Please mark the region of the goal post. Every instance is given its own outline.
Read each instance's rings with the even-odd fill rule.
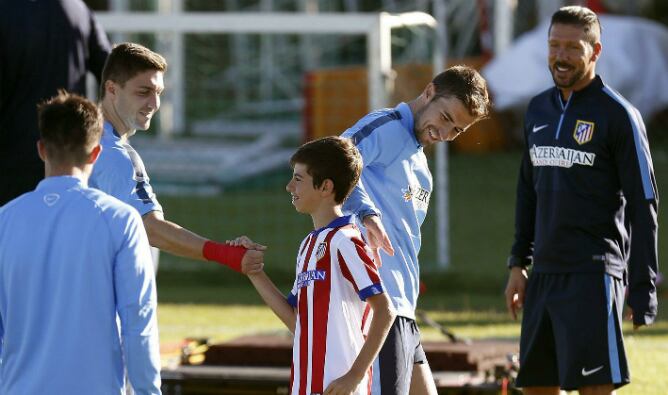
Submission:
[[[236,12],[184,12],[180,6],[173,6],[171,10],[159,12],[97,12],[95,16],[108,33],[157,33],[159,37],[166,37],[167,48],[163,52],[170,64],[170,72],[166,77],[170,91],[163,100],[163,107],[158,115],[162,126],[161,137],[166,138],[175,133],[183,132],[185,128],[185,108],[183,35],[191,33],[262,34],[293,34],[306,35],[321,34],[360,35],[366,37],[366,62],[367,66],[369,110],[390,106],[389,97],[393,87],[391,32],[395,28],[425,26],[433,30],[435,35],[435,44],[432,49],[432,61],[434,73],[442,71],[445,63],[445,31],[431,15],[421,12],[410,12],[398,14],[378,13]],[[436,244],[436,267],[441,271],[449,266],[450,252],[449,233],[447,158],[447,148],[438,143],[436,151],[435,188],[436,233],[433,240]],[[445,6],[442,1],[435,1],[435,13],[439,21],[444,21]]]
[[[435,30],[437,25],[436,20],[430,15],[420,12],[412,12],[399,14],[377,13],[264,13],[246,12],[242,13],[228,12],[183,12],[166,14],[139,12],[97,12],[96,17],[107,32],[122,33],[170,33],[177,36],[189,33],[288,34],[324,34],[363,35],[367,37],[367,57],[369,85],[369,108],[382,108],[388,105],[388,94],[391,89],[392,75],[391,44],[391,29],[410,26],[427,26]],[[174,63],[177,67],[170,67],[174,85],[183,86],[178,81],[182,80],[183,51],[179,48],[169,52],[170,64]],[[170,115],[174,118],[164,123],[173,126],[174,131],[179,132],[183,127],[184,108],[173,105],[173,110]],[[443,57],[438,48],[434,48],[434,59]],[[184,92],[174,92],[176,96]]]

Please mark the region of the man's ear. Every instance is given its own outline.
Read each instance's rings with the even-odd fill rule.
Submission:
[[[426,100],[427,102],[432,100],[435,94],[435,87],[434,85],[431,81],[425,88],[422,94],[422,95]]]
[[[598,42],[593,45],[593,52],[591,58],[592,61],[598,61],[596,60],[600,57],[602,49],[602,44],[599,42]]]
[[[98,143],[92,150],[88,157],[86,164],[94,164],[97,160],[102,150],[102,146]]]
[[[47,153],[46,149],[42,140],[41,139],[37,141],[37,146],[38,154],[40,158],[43,162],[46,162],[47,160]]]
[[[106,80],[104,83],[105,96],[108,94],[115,96],[116,94],[116,87],[114,82],[110,80]]]

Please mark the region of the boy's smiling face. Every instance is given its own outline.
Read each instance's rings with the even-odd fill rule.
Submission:
[[[321,191],[313,186],[313,177],[308,173],[306,165],[299,163],[295,163],[293,170],[293,175],[290,181],[286,186],[286,190],[292,195],[292,202],[298,212],[307,214],[311,214],[316,210],[322,200]]]

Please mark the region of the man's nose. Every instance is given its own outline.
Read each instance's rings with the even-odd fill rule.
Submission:
[[[439,132],[439,140],[442,141],[452,141],[457,135],[457,133],[455,132],[454,128],[451,128],[447,129],[440,129]]]
[[[153,94],[150,98],[148,104],[150,108],[156,110],[159,108],[160,104],[160,98],[157,94]]]
[[[560,61],[566,59],[567,55],[566,57],[565,49],[560,47],[555,50],[555,57],[557,61]]]

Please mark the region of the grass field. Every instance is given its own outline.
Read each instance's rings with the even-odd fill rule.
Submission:
[[[463,336],[475,338],[491,337],[518,338],[519,325],[511,320],[505,311],[502,295],[507,273],[504,263],[512,240],[515,184],[519,152],[484,155],[454,155],[450,162],[452,267],[445,273],[436,272],[434,262],[433,213],[423,228],[423,250],[421,259],[427,291],[420,303],[432,318]],[[167,348],[185,337],[201,336],[222,340],[254,332],[284,331],[280,323],[261,302],[246,279],[239,275],[216,265],[188,261],[163,254],[158,279],[160,305],[159,310],[161,341]],[[221,240],[244,233],[269,246],[266,261],[268,271],[281,288],[287,291],[291,285],[295,250],[302,238],[310,229],[310,219],[294,212],[284,188],[289,176],[287,169],[274,176],[243,185],[231,186],[219,197],[162,197],[161,201],[169,219],[207,236]],[[661,290],[659,319],[656,325],[636,332],[625,326],[627,348],[631,366],[633,384],[618,392],[623,395],[655,395],[668,393],[668,290],[664,284]],[[668,191],[668,143],[654,144],[653,156],[659,191]],[[668,252],[668,232],[659,232],[660,266],[666,267],[664,258]],[[659,226],[668,225],[668,215],[664,209],[660,213]],[[425,338],[438,338],[436,331],[424,327]]]

